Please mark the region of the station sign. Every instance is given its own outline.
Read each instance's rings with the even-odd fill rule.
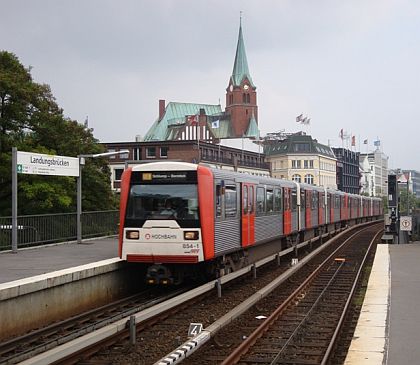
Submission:
[[[79,162],[78,158],[72,157],[61,156],[42,154],[34,152],[25,152],[17,151],[17,173],[22,174],[47,175],[64,176],[70,176],[79,177]]]
[[[412,229],[412,217],[410,216],[401,216],[400,219],[400,230],[403,231],[411,231]]]

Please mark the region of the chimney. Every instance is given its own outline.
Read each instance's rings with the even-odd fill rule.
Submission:
[[[160,121],[163,117],[165,112],[165,100],[160,99],[159,102],[159,119]]]

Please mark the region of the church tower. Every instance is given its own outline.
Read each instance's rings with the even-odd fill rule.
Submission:
[[[230,114],[232,130],[235,137],[257,137],[258,129],[258,113],[256,89],[249,72],[242,31],[241,23],[240,21],[239,34],[233,70],[226,92],[226,114]]]

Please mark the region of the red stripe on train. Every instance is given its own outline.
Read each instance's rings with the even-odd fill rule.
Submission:
[[[121,182],[120,205],[120,215],[119,238],[119,257],[122,258],[122,252],[123,238],[125,221],[125,217],[130,187],[130,182],[131,178],[132,168],[130,167],[124,171],[121,178],[122,182]]]

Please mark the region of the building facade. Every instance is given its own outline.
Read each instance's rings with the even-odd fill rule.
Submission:
[[[361,174],[361,193],[371,196],[381,197],[383,196],[387,196],[388,192],[388,158],[378,147],[374,152],[365,154],[361,153],[359,158],[359,162]]]
[[[330,147],[319,143],[310,136],[302,133],[297,133],[286,136],[283,140],[270,141],[264,145],[264,150],[266,157],[266,161],[270,164],[270,168],[272,177],[291,180],[304,183],[336,189],[337,188],[336,179],[336,169],[337,161],[335,156]]]
[[[128,150],[128,153],[109,157],[109,164],[111,172],[111,186],[113,190],[118,192],[120,189],[121,176],[126,166],[143,163],[158,161],[173,160],[194,163],[204,163],[210,166],[223,169],[256,175],[265,176],[270,176],[269,165],[264,162],[264,156],[259,153],[251,151],[199,141],[152,141],[146,142],[122,142],[102,143],[107,152],[116,152],[122,150]]]
[[[332,148],[333,151],[337,159],[337,188],[342,191],[354,194],[359,194],[361,186],[360,185],[360,178],[359,157],[360,153],[356,152],[343,148]]]
[[[226,89],[226,106],[224,112],[220,105],[170,102],[166,104],[165,100],[160,100],[158,117],[144,137],[145,141],[193,140],[201,140],[211,143],[218,143],[219,139],[234,138],[257,138],[259,134],[258,129],[258,112],[256,87],[249,72],[243,37],[242,27],[240,24],[236,52],[232,74],[229,78],[228,85]]]
[[[420,198],[420,172],[415,170],[402,170],[402,171],[406,176],[407,180],[408,179],[410,190],[417,198]]]

